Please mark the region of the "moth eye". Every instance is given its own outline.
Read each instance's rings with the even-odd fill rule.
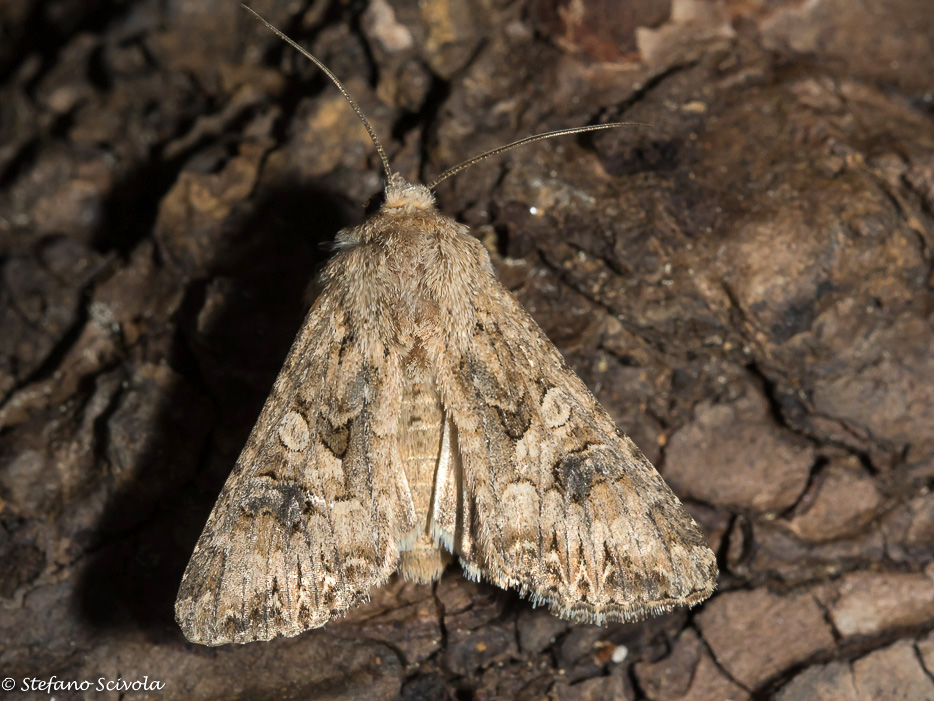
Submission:
[[[369,216],[380,210],[385,203],[385,190],[380,190],[368,199],[365,208],[365,215]]]

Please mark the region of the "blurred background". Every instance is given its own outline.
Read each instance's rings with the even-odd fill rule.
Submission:
[[[490,250],[496,269],[623,428],[654,462],[704,530],[721,563],[720,589],[703,605],[639,623],[602,628],[563,622],[507,592],[465,580],[455,565],[434,588],[392,581],[347,618],[293,639],[216,649],[187,644],[174,622],[172,607],[184,565],[315,293],[313,281],[337,229],[362,221],[364,203],[383,186],[379,164],[366,133],[333,84],[232,0],[0,0],[0,678],[160,680],[163,690],[55,693],[55,698],[194,699],[837,699],[934,698],[934,289],[934,14],[924,0],[670,0],[315,0],[256,0],[251,6],[327,63],[361,104],[402,175],[422,182],[476,153],[537,132],[614,120],[648,124],[538,143],[480,164],[438,187],[440,208],[468,225]],[[14,690],[4,699],[50,696]]]

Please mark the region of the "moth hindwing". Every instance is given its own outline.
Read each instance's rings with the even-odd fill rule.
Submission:
[[[585,622],[630,621],[704,600],[714,590],[718,566],[696,524],[642,453],[618,428],[521,305],[496,279],[487,252],[464,226],[437,211],[430,187],[410,183],[390,171],[384,152],[376,141],[388,177],[382,206],[362,224],[337,233],[337,252],[322,273],[322,292],[307,316],[245,446],[214,507],[185,572],[176,603],[176,617],[188,640],[211,645],[296,635],[347,611],[395,572],[418,582],[436,581],[453,555],[469,576],[513,588],[562,617]],[[448,170],[439,180],[511,144]],[[574,129],[516,141],[521,143]],[[364,119],[337,79],[331,76]]]

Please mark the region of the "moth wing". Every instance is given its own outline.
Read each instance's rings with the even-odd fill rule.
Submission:
[[[362,353],[334,295],[324,294],[310,311],[245,446],[214,507],[183,576],[175,607],[177,620],[188,640],[210,645],[247,642],[297,634],[322,625],[366,597],[370,588],[385,581],[398,565],[397,535],[414,527],[414,512],[398,461],[395,412],[401,391],[385,368],[398,360],[391,353],[383,358],[380,372]]]
[[[477,320],[466,341],[438,371],[445,405],[456,425],[463,480],[460,533],[454,544],[469,577],[482,576],[501,587],[514,587],[537,603],[547,603],[560,617],[593,623],[634,620],[706,599],[716,586],[716,560],[695,522],[641,451],[619,429],[522,306],[492,275],[476,298]]]

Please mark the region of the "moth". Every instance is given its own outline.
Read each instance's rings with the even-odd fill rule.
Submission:
[[[423,584],[436,581],[454,556],[468,578],[514,589],[563,618],[585,622],[631,621],[702,601],[713,592],[718,572],[715,557],[694,521],[640,450],[624,435],[514,296],[497,281],[487,251],[465,226],[437,211],[432,189],[445,178],[482,159],[535,139],[620,125],[606,124],[528,137],[454,167],[427,186],[409,183],[390,169],[386,155],[360,108],[323,64],[267,23],[275,32],[319,66],[339,88],[372,136],[388,179],[380,207],[361,224],[338,232],[334,255],[322,273],[322,291],[307,316],[245,446],[214,507],[183,576],[174,611],[187,639],[209,645],[267,640],[321,626],[363,600],[394,573]]]

